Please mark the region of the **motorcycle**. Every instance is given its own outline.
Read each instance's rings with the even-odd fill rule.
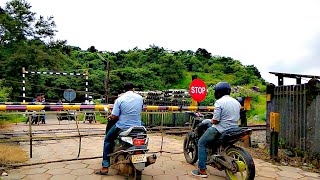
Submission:
[[[58,121],[67,120],[69,121],[76,120],[76,117],[77,115],[75,110],[68,110],[62,113],[57,113],[57,117]]]
[[[85,121],[89,121],[89,123],[92,123],[94,121],[96,124],[96,120],[95,113],[93,112],[89,112],[91,111],[85,113],[85,120],[82,122],[85,123]]]
[[[143,126],[133,126],[126,130],[119,133],[118,137],[115,141],[115,145],[111,154],[109,153],[111,166],[119,170],[121,174],[129,175],[129,178],[135,180],[141,180],[142,176],[142,172],[144,168],[150,165],[155,163],[157,158],[156,154],[153,154],[147,157],[147,153],[149,149],[147,148],[148,144],[147,129]],[[116,123],[116,121],[108,119],[108,123],[106,129],[106,134],[110,128]]]
[[[250,154],[243,148],[234,144],[239,141],[243,141],[248,138],[252,134],[252,130],[246,127],[238,127],[227,130],[220,135],[219,139],[215,142],[213,146],[209,144],[207,148],[207,157],[206,164],[215,168],[221,171],[225,171],[226,175],[229,180],[245,179],[246,180],[253,180],[255,176],[255,165],[253,160]],[[211,119],[205,119],[203,115],[197,112],[187,112],[192,117],[191,132],[187,133],[183,145],[183,150],[185,158],[188,163],[193,164],[197,162],[198,158],[198,141],[200,138],[209,127],[211,127]]]

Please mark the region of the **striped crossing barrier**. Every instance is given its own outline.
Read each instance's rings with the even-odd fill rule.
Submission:
[[[111,109],[113,108],[113,104],[105,105],[42,105],[36,104],[38,105],[0,105],[0,111],[4,111],[15,110],[19,111],[32,110],[44,110],[49,111],[68,110],[91,110],[104,111],[105,108]],[[157,110],[164,111],[213,111],[215,107],[211,106],[153,106],[147,105],[142,109],[145,111],[153,111]]]

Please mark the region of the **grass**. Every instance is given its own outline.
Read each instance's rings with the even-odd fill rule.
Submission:
[[[13,123],[26,122],[27,120],[27,116],[12,114],[0,114],[0,129],[4,129],[7,128]]]
[[[0,164],[5,165],[15,163],[23,163],[27,161],[28,160],[28,156],[26,152],[21,149],[22,148],[16,145],[0,144]]]
[[[101,116],[99,113],[95,113],[96,115],[96,121],[100,122],[102,124],[106,124],[107,122],[105,118],[106,117]],[[80,114],[79,117],[78,115],[79,121],[83,121],[84,117],[84,114]]]

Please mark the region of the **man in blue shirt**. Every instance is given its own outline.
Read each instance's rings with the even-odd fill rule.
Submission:
[[[107,133],[104,140],[103,158],[102,165],[101,169],[95,171],[96,174],[104,175],[108,174],[108,169],[110,166],[110,157],[107,155],[112,153],[114,145],[114,142],[118,135],[120,131],[125,130],[133,126],[141,126],[141,114],[143,107],[143,97],[138,94],[134,92],[134,85],[130,82],[124,84],[124,88],[126,92],[118,98],[116,100],[114,104],[112,112],[110,117],[112,121],[117,121]]]

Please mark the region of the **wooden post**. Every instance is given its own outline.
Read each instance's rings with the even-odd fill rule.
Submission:
[[[197,101],[195,101],[192,97],[192,101],[191,106],[197,106],[198,105]],[[192,81],[196,79],[197,79],[197,75],[192,75]]]
[[[280,86],[284,85],[284,81],[283,83],[284,79],[282,75],[278,75],[278,86]]]
[[[297,78],[296,79],[296,84],[301,84],[301,77]]]
[[[274,94],[275,85],[271,83],[267,85],[266,90],[266,102],[267,100],[266,105],[266,142],[269,143],[270,143],[270,113],[271,113],[273,109],[273,105],[272,101]]]
[[[172,114],[173,122],[173,126],[176,127],[177,125],[177,114],[175,112],[171,112],[174,114]]]
[[[31,122],[32,124],[31,120],[32,122],[32,116],[31,114],[31,119],[29,119],[29,132],[30,146],[30,158],[32,158],[32,129]]]

